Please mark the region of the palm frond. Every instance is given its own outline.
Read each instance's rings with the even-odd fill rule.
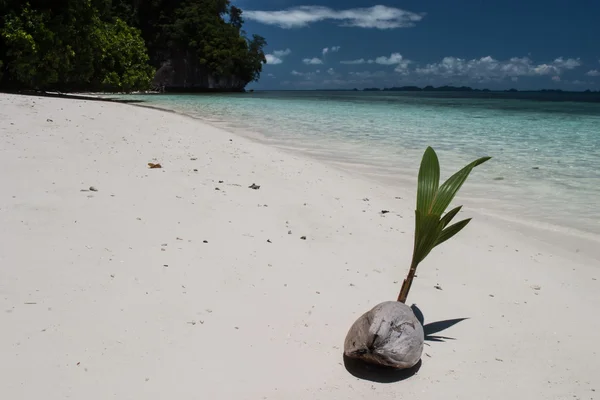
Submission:
[[[413,255],[408,276],[404,281],[397,301],[405,302],[418,266],[431,251],[435,247],[453,237],[469,223],[470,219],[465,220],[449,225],[452,220],[461,209],[461,205],[448,212],[442,217],[442,215],[450,204],[474,168],[489,160],[492,157],[483,157],[476,160],[464,167],[449,178],[440,186],[440,167],[437,155],[432,147],[427,147],[423,156],[418,174],[417,197],[415,216],[415,231]]]
[[[426,150],[422,159],[418,177],[417,202],[417,210],[426,213],[432,205],[439,187],[440,169],[438,158],[434,150],[430,146]]]
[[[446,241],[455,235],[463,229],[472,219],[469,218],[451,225],[440,232],[436,241],[434,247]]]
[[[440,221],[442,223],[443,227],[446,227],[461,209],[462,207],[463,206],[459,206],[455,208],[448,212],[444,216]]]

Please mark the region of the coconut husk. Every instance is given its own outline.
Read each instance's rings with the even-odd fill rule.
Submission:
[[[379,304],[358,318],[349,331],[346,337],[344,347],[344,353],[347,357],[361,359],[366,362],[402,369],[412,367],[417,364],[422,355],[424,343],[424,331],[421,324],[414,314],[411,308],[403,303],[395,301],[387,301]]]

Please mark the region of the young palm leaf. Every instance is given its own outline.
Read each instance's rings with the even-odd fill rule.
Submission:
[[[473,168],[489,160],[492,157],[484,157],[474,161],[453,175],[440,186],[440,168],[438,158],[434,150],[429,146],[423,155],[418,176],[417,199],[417,205],[415,213],[415,235],[413,255],[409,272],[403,284],[397,300],[405,304],[418,265],[431,251],[436,246],[446,241],[458,233],[469,223],[470,219],[465,220],[449,225],[453,218],[458,214],[462,206],[457,207],[448,212],[442,217],[442,215],[466,180]]]

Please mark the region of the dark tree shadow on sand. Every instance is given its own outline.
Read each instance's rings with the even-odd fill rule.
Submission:
[[[420,370],[422,363],[421,359],[414,367],[408,369],[398,369],[367,363],[359,359],[350,358],[344,355],[344,365],[347,371],[354,376],[360,379],[381,383],[393,383],[402,381],[415,375]],[[436,334],[451,327],[460,322],[469,318],[461,318],[438,321],[426,324],[424,316],[421,310],[414,304],[410,307],[419,321],[423,326],[425,337],[425,341],[436,342],[444,342],[448,340],[456,340],[455,338],[437,335]]]

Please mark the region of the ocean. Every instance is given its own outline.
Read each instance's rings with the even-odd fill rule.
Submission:
[[[514,95],[488,93],[432,92],[280,91],[243,93],[244,94],[160,95],[127,95],[127,99],[143,101],[145,105],[176,111],[202,120],[208,123],[282,148],[307,154],[365,174],[371,178],[415,184],[421,156],[427,146],[434,147],[440,159],[442,180],[472,160],[486,155],[494,158],[473,171],[459,195],[458,200],[480,212],[513,221],[537,225],[543,228],[595,235],[600,235],[600,103],[581,101],[549,101],[560,99],[556,94]]]

